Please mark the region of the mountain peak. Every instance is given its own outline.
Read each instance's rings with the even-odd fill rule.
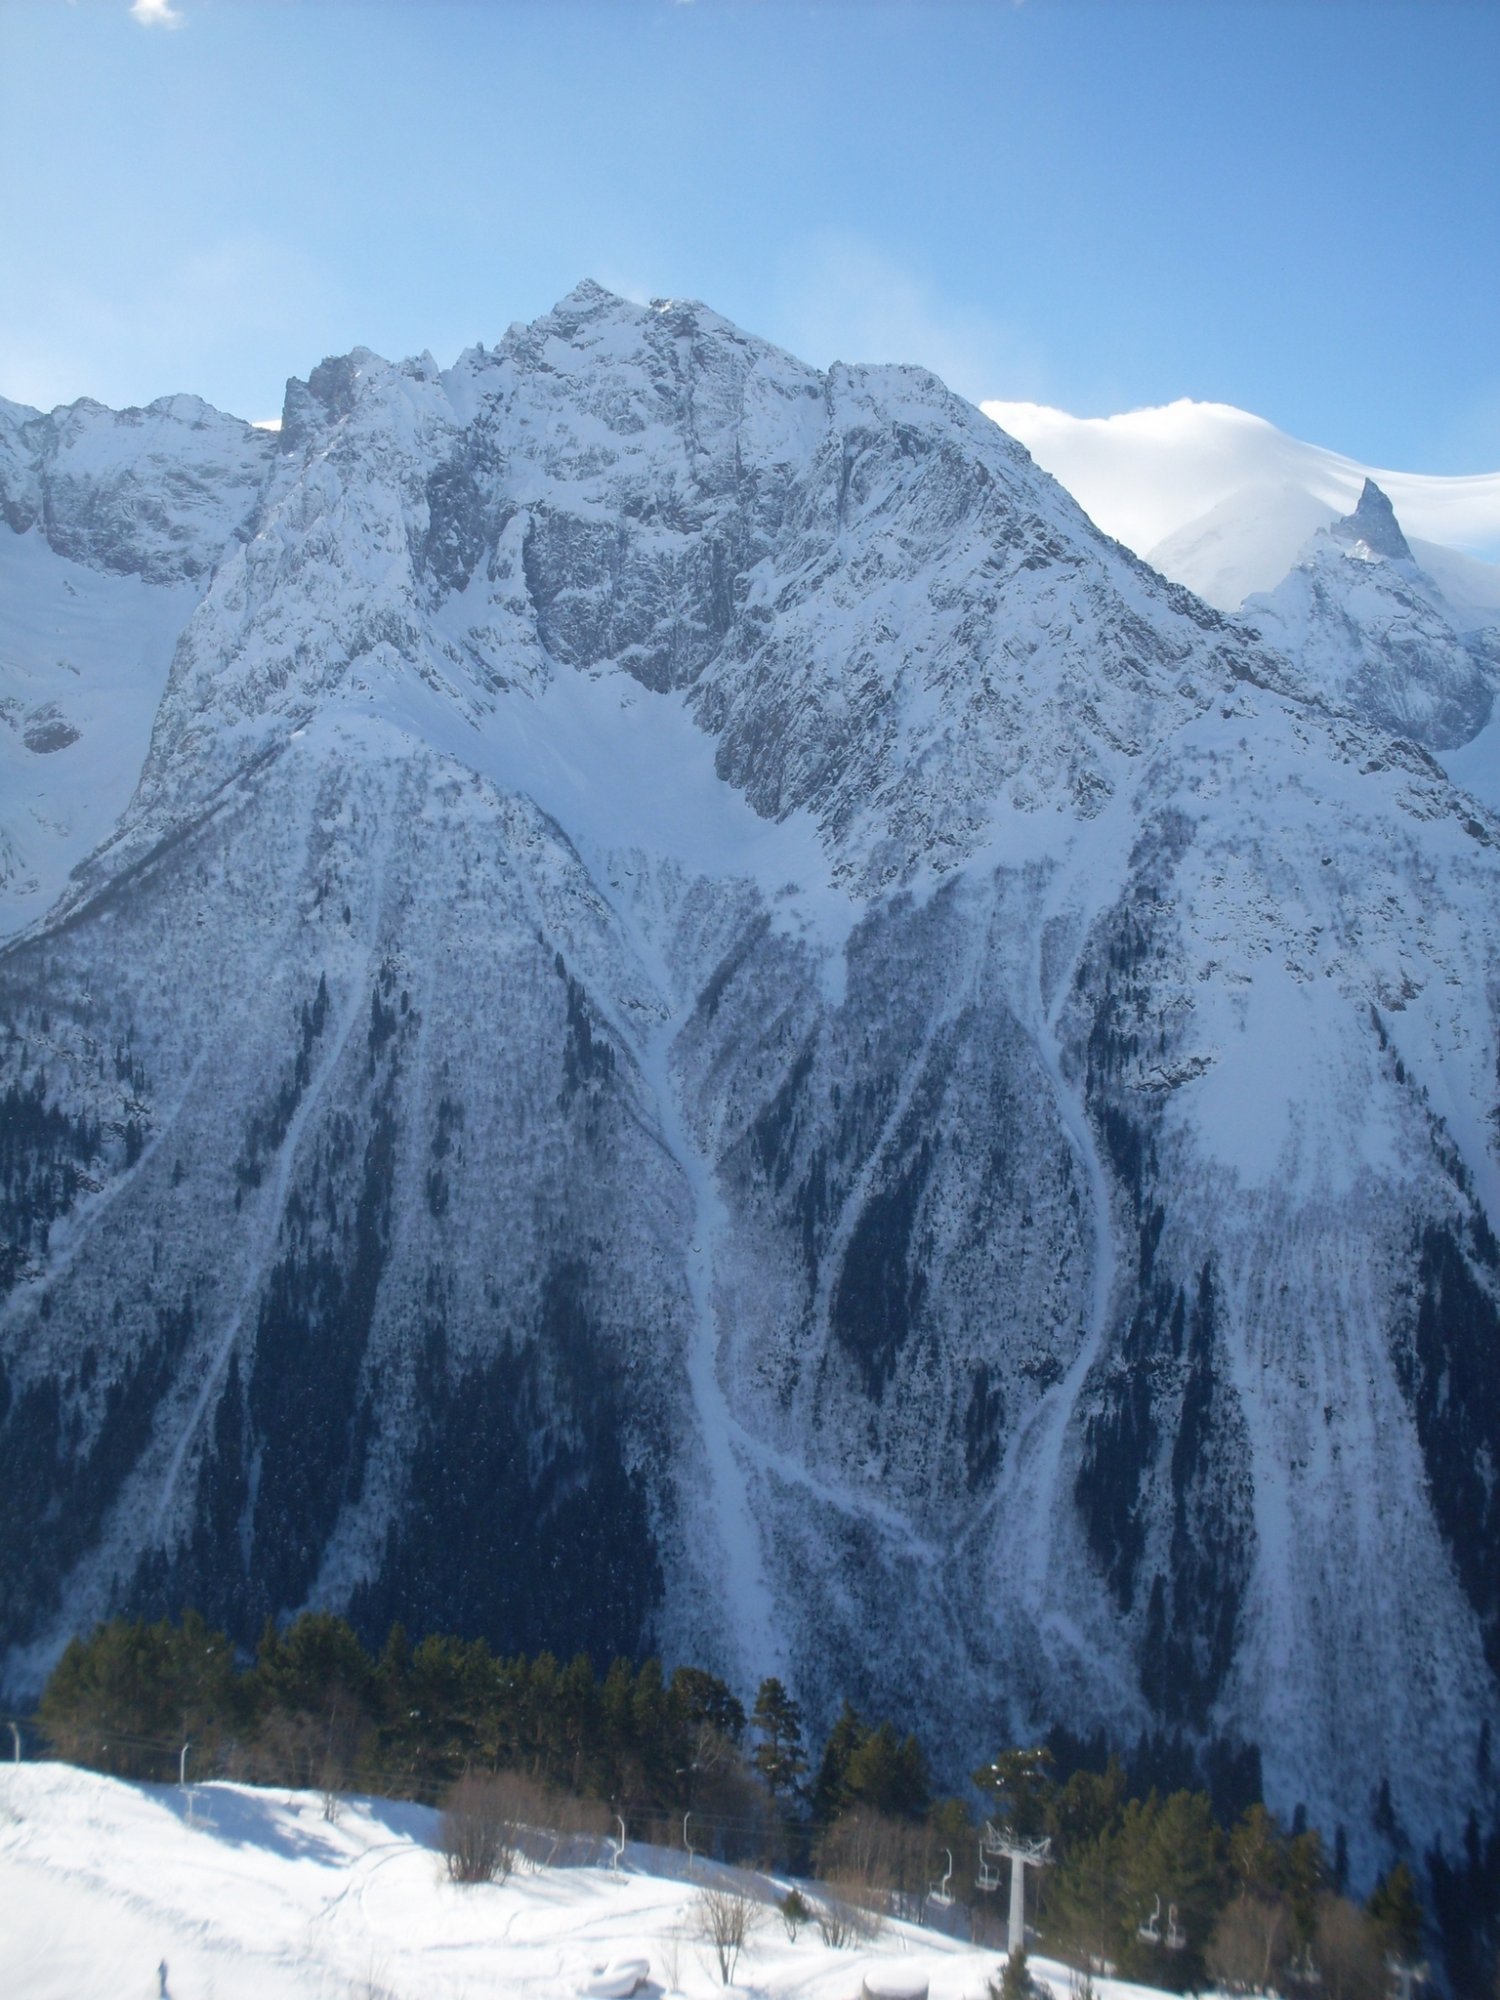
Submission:
[[[1373,479],[1366,477],[1357,507],[1353,513],[1334,523],[1331,531],[1336,540],[1349,545],[1363,544],[1372,554],[1391,560],[1412,561],[1411,551],[1397,520],[1390,500]]]
[[[554,305],[551,316],[584,316],[619,307],[628,302],[590,278],[585,277]]]

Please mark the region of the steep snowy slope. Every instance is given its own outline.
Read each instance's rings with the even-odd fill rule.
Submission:
[[[109,834],[136,787],[175,644],[222,551],[252,511],[271,458],[266,438],[190,397],[174,397],[143,411],[111,412],[87,401],[45,416],[0,400],[0,723],[0,936],[21,928],[55,904],[70,871]]]
[[[1330,703],[1434,750],[1451,750],[1471,741],[1487,723],[1500,673],[1500,625],[1469,632],[1437,584],[1418,564],[1387,498],[1373,481],[1366,481],[1357,509],[1314,536],[1298,562],[1273,592],[1248,598],[1245,619],[1274,645],[1297,660],[1310,681]]]
[[[1475,1746],[1500,1715],[1495,1088],[1500,829],[1418,749],[1326,704],[1301,670],[1103,538],[1013,441],[919,370],[809,370],[692,304],[634,307],[590,287],[449,370],[355,353],[290,386],[275,462],[178,643],[138,791],[42,928],[0,955],[8,1299],[0,1325],[0,1611],[14,1685],[34,1685],[68,1631],[111,1606],[196,1604],[240,1630],[309,1600],[534,1647],[661,1648],[753,1683],[781,1671],[822,1720],[840,1696],[921,1722],[954,1768],[1051,1722],[1259,1748],[1272,1801],[1345,1825],[1364,1859],[1381,1779],[1413,1836],[1450,1835],[1491,1800]]]

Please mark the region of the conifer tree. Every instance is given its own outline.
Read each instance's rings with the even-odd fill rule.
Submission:
[[[821,1827],[829,1827],[849,1802],[845,1779],[850,1759],[868,1734],[867,1726],[846,1698],[825,1745],[813,1791],[812,1808],[814,1822]]]
[[[844,1766],[842,1785],[845,1798],[889,1817],[911,1820],[922,1818],[930,1801],[930,1784],[924,1755],[913,1735],[900,1740],[893,1725],[887,1720],[866,1735],[851,1751]]]
[[[801,1710],[778,1678],[768,1677],[761,1682],[750,1718],[759,1738],[752,1755],[752,1764],[763,1780],[778,1811],[790,1812],[800,1797],[808,1766],[804,1743]]]
[[[1415,1962],[1421,1953],[1423,1915],[1414,1877],[1408,1865],[1402,1860],[1380,1878],[1366,1905],[1367,1914],[1382,1934],[1388,1950],[1407,1963]]]
[[[1044,1835],[1054,1783],[1052,1776],[1053,1757],[1044,1746],[1006,1749],[991,1762],[973,1773],[973,1783],[994,1802],[994,1817],[1020,1839],[1032,1839]]]

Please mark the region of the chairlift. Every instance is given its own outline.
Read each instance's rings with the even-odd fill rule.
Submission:
[[[950,1850],[944,1849],[947,1860],[947,1869],[941,1882],[930,1886],[928,1894],[928,1902],[940,1908],[948,1908],[953,1905],[954,1899],[949,1886],[953,1875],[953,1858]]]
[[[610,1869],[617,1872],[624,1856],[627,1840],[625,1823],[622,1816],[616,1812],[615,1817],[619,1830],[619,1839],[617,1844],[610,1835],[612,1851],[610,1862]]]
[[[1179,1925],[1177,1919],[1177,1905],[1170,1905],[1168,1926],[1165,1943],[1170,1951],[1180,1951],[1185,1948],[1187,1941],[1186,1933]]]
[[[1001,1885],[1000,1871],[988,1857],[985,1847],[981,1844],[979,1862],[979,1870],[976,1880],[976,1886],[981,1890],[987,1892],[997,1891]]]
[[[1141,1941],[1154,1945],[1161,1943],[1160,1916],[1160,1900],[1159,1895],[1154,1898],[1154,1907],[1151,1916],[1138,1926],[1137,1935]]]

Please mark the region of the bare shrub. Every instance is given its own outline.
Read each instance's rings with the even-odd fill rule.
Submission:
[[[682,1939],[680,1931],[675,1928],[662,1933],[657,1943],[657,1952],[662,1971],[664,1989],[668,1994],[680,1990],[681,1976],[680,1960]]]
[[[839,1884],[845,1892],[856,1886],[861,1903],[888,1913],[905,1914],[924,1896],[934,1862],[932,1836],[928,1827],[884,1815],[860,1804],[841,1815],[827,1830],[817,1848],[817,1872],[822,1878]]]
[[[1381,2000],[1387,1986],[1379,1933],[1362,1909],[1349,1900],[1330,1896],[1319,1899],[1313,1953],[1326,2000]]]
[[[599,1857],[599,1849],[611,1822],[606,1809],[598,1803],[552,1789],[533,1778],[517,1771],[503,1775],[510,1793],[517,1859],[534,1868],[593,1864]]]
[[[759,1914],[758,1905],[744,1891],[731,1887],[709,1887],[700,1891],[691,1908],[698,1937],[711,1948],[723,1986],[732,1982],[738,1961],[750,1931]]]
[[[341,1815],[343,1802],[339,1782],[339,1772],[326,1767],[321,1782],[321,1803],[323,1820],[331,1824],[338,1824]]]
[[[1216,1980],[1232,1992],[1265,1992],[1278,1984],[1291,1953],[1293,1934],[1291,1910],[1283,1899],[1261,1897],[1243,1891],[1220,1913],[1205,1954],[1207,1967]]]
[[[440,1820],[439,1842],[450,1880],[462,1884],[477,1884],[507,1879],[514,1865],[518,1834],[517,1787],[511,1777],[467,1772],[451,1789]]]
[[[553,1793],[548,1795],[548,1812],[545,1821],[549,1843],[545,1859],[547,1865],[576,1865],[597,1863],[613,1839],[613,1818],[603,1805],[591,1800]]]
[[[823,1942],[829,1949],[842,1949],[869,1942],[879,1935],[882,1925],[881,1915],[859,1899],[867,1893],[860,1888],[844,1885],[837,1889],[832,1889],[813,1906],[814,1919]]]

